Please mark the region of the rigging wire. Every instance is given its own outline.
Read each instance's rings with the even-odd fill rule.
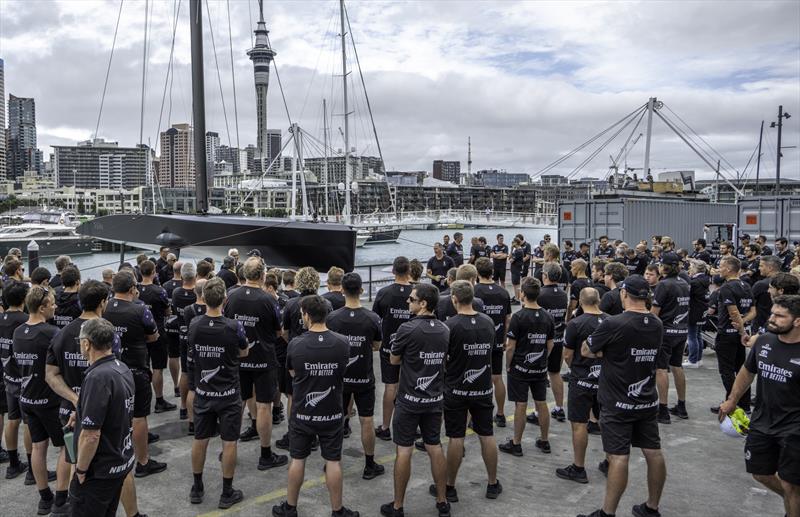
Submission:
[[[212,45],[217,76],[224,118],[229,147],[232,147],[231,139],[224,93],[222,85],[221,76],[215,42],[213,27],[208,0],[205,0],[206,12],[208,22]]]
[[[674,115],[681,122],[707,146],[721,161],[725,163],[731,168],[738,173],[739,173],[738,169],[734,166],[722,155],[701,136],[697,132],[666,104],[664,104],[667,110]]]
[[[141,101],[140,110],[139,145],[143,143],[144,112],[145,100],[147,67],[148,55],[148,34],[149,16],[150,4],[149,0],[145,0],[145,16],[144,31],[143,46],[142,69]]]
[[[233,101],[236,139],[237,145],[237,149],[240,149],[240,140],[238,118],[238,110],[236,90],[235,68],[235,63],[233,53],[231,22],[230,11],[230,0],[226,0],[227,17],[229,37],[229,45],[231,64],[231,73],[233,93]]]
[[[290,124],[290,127],[294,125],[289,110],[288,105],[283,87],[282,82],[279,75],[277,63],[273,57],[273,62],[276,78],[278,82],[279,87],[280,91],[287,118]],[[268,46],[272,48],[271,44],[268,33],[266,37]]]
[[[626,124],[619,128],[616,132],[604,142],[593,152],[585,159],[574,169],[567,175],[568,179],[576,175],[590,162],[612,141],[620,134],[633,122],[634,118],[630,118]]]
[[[120,20],[124,3],[124,0],[120,0],[120,5],[114,32],[111,52],[109,58],[101,99],[100,107],[95,128],[94,138],[98,138],[99,127],[105,99],[113,58]]]

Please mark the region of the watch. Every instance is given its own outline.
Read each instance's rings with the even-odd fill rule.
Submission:
[[[81,475],[86,475],[88,471],[84,470],[82,470],[78,467],[76,465],[76,474]]]

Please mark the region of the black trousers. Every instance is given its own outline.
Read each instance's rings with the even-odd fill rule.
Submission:
[[[721,379],[726,391],[726,399],[730,394],[737,374],[745,361],[746,355],[746,349],[741,343],[739,333],[730,335],[717,335],[715,343],[715,348],[718,364],[718,369]],[[738,406],[749,411],[750,407],[751,391],[749,387],[738,402]]]
[[[70,483],[69,492],[72,517],[115,517],[119,503],[122,487],[126,476],[108,479],[88,478],[81,485],[75,475]]]

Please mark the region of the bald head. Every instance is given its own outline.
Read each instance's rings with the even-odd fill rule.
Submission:
[[[585,310],[589,308],[597,308],[600,303],[600,297],[598,292],[596,288],[590,287],[586,287],[580,290],[579,300],[581,307]]]

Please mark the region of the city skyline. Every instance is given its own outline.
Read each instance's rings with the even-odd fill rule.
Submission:
[[[796,36],[800,10],[794,2],[734,3],[723,7],[712,1],[670,5],[629,2],[579,4],[507,2],[499,5],[473,2],[357,3],[347,4],[388,170],[429,170],[434,159],[466,162],[467,138],[472,137],[473,170],[498,168],[514,172],[535,172],[645,102],[651,94],[663,100],[741,171],[757,144],[760,121],[766,120],[761,176],[774,176],[775,130],[768,129],[779,104],[796,116],[800,94],[800,44]],[[52,145],[72,145],[93,136],[117,12],[118,2],[22,2],[1,0],[4,29],[0,38],[0,55],[5,61],[6,94],[36,98],[39,147],[47,154]],[[323,69],[339,47],[323,48],[338,31],[335,2],[266,2],[265,17],[290,112],[309,133],[321,135],[321,94],[311,90],[315,80],[329,86],[341,78],[318,79],[334,70]],[[125,4],[99,136],[131,147],[138,139],[138,129],[144,9]],[[238,99],[239,148],[256,142],[255,91],[252,64],[246,55],[257,20],[257,1],[231,3],[232,34]],[[225,3],[209,3],[228,116],[227,128],[223,117],[211,42],[206,34],[206,70],[207,128],[220,134],[220,143],[236,147]],[[156,146],[156,129],[171,37],[173,3],[166,2],[153,7],[144,139]],[[191,98],[188,79],[188,7],[183,4],[178,29],[171,115],[160,124],[162,133],[173,124],[189,121]],[[696,169],[701,177],[708,177],[708,167],[656,120],[651,163],[654,173],[667,169]],[[276,83],[269,89],[269,127],[285,129],[289,126]],[[608,170],[609,158],[622,144],[615,141],[580,174],[598,176]],[[782,175],[796,178],[800,165],[796,148],[783,150]],[[800,145],[797,117],[784,124],[783,146]],[[371,130],[354,137],[359,154],[378,155],[366,142]],[[29,38],[33,20],[41,31],[53,30],[51,39]],[[36,81],[42,70],[54,70],[60,81]],[[641,142],[628,157],[634,166],[641,167]],[[581,159],[577,159],[554,172],[569,173]],[[331,129],[335,147],[340,115]],[[335,94],[329,97],[329,113],[336,110]],[[351,51],[349,67],[357,74]]]

